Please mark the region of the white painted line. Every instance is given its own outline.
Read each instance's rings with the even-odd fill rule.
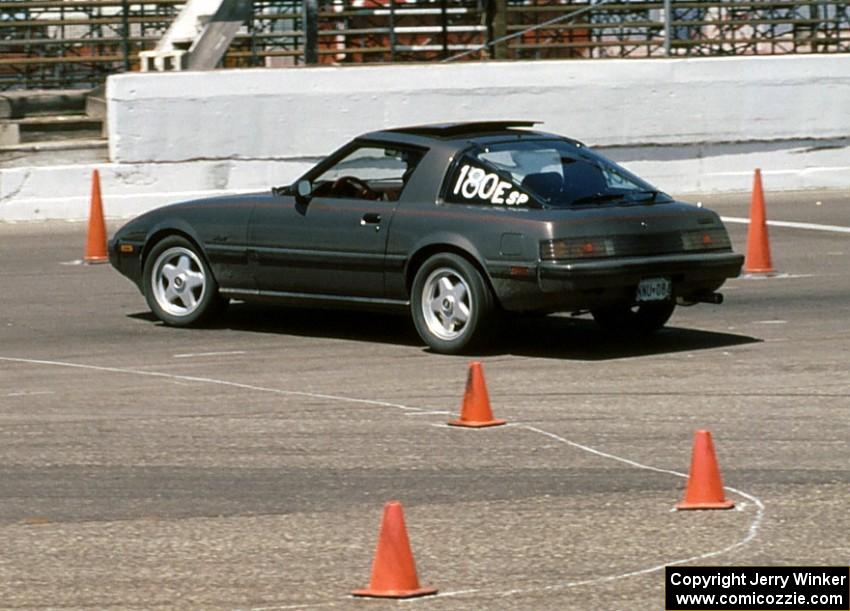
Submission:
[[[850,234],[850,227],[794,222],[768,220],[766,225],[775,227],[803,229],[829,232]],[[740,217],[730,217],[722,216],[721,219],[723,222],[734,223],[749,224],[751,219]]]
[[[452,412],[445,410],[439,410],[437,411],[429,411],[413,412],[405,414],[405,416],[412,416],[433,415],[448,415],[452,413]]]
[[[289,610],[313,608],[330,607],[337,606],[339,602],[324,602],[322,603],[308,603],[292,605],[275,606],[265,607],[252,607],[247,611],[282,611]],[[237,611],[242,611],[241,609],[237,608]]]
[[[210,378],[172,374],[160,372],[80,364],[67,362],[7,357],[0,356],[0,361],[84,369],[89,370],[164,378],[178,381],[214,384],[230,387],[289,396],[298,396],[340,401],[385,407],[391,407],[407,411],[425,411],[421,408],[411,407],[395,403],[316,393],[278,389],[245,384]]]
[[[487,589],[473,589],[436,594],[437,598],[476,594],[503,597],[554,591],[563,589],[600,584],[661,571],[666,567],[714,558],[746,545],[756,537],[764,517],[765,509],[763,502],[757,497],[726,485],[725,489],[752,502],[756,507],[756,514],[751,523],[747,535],[742,539],[721,549],[682,559],[666,561],[662,564],[619,574],[579,581],[558,583],[532,588],[520,588],[503,591],[495,591]],[[394,403],[341,396],[262,387],[211,378],[206,378],[140,370],[89,365],[66,362],[0,356],[0,361],[73,368],[114,373],[129,374],[219,385],[284,395],[301,396],[396,408],[408,411],[423,412],[427,410]],[[521,428],[547,437],[558,442],[595,455],[640,469],[686,478],[687,474],[672,470],[655,467],[602,451],[567,439],[550,432],[528,425],[509,425],[510,428]],[[266,611],[313,608],[335,606],[340,599],[332,601],[273,607],[257,607],[250,611]],[[431,598],[412,599],[410,603]],[[447,426],[427,423],[432,426]]]
[[[621,574],[574,582],[567,582],[534,588],[516,589],[502,594],[502,596],[550,591],[581,586],[598,584],[660,571],[664,570],[666,566],[674,566],[707,559],[719,556],[746,545],[756,537],[764,517],[765,508],[763,502],[759,498],[729,486],[723,486],[726,490],[743,497],[754,503],[757,509],[747,535],[742,539],[724,548],[683,559],[669,561],[662,564]],[[640,469],[668,474],[687,479],[687,474],[644,464],[595,449],[569,440],[549,432],[530,426],[525,426],[526,429],[544,435],[562,443],[605,458],[623,463]]]
[[[193,358],[198,357],[217,356],[238,355],[242,355],[247,353],[244,351],[220,351],[218,352],[188,353],[182,354],[177,354],[173,355],[173,358]]]
[[[55,394],[55,391],[23,391],[19,392],[15,392],[9,393],[4,396],[8,397],[20,397],[25,396],[48,395]]]
[[[523,428],[549,437],[557,441],[610,460],[618,461],[633,467],[676,476],[683,478],[688,478],[687,474],[676,471],[650,466],[598,450],[566,439],[557,435],[526,424]]]
[[[765,508],[763,503],[759,498],[729,486],[723,486],[726,490],[743,497],[754,503],[756,507],[756,514],[750,525],[747,535],[742,539],[724,548],[687,558],[668,561],[662,564],[629,572],[580,581],[558,583],[532,588],[520,588],[499,592],[493,592],[482,589],[475,589],[437,594],[437,598],[442,597],[460,596],[464,594],[480,594],[507,597],[517,595],[538,593],[599,584],[661,571],[667,567],[699,561],[719,556],[746,545],[756,537],[764,517]],[[546,436],[559,442],[604,458],[623,463],[636,468],[687,478],[687,474],[644,464],[595,449],[572,441],[536,427],[526,425],[521,428]],[[411,599],[411,604],[419,599]]]
[[[785,324],[789,322],[785,320],[762,320],[760,321],[754,321],[753,324],[778,325]]]

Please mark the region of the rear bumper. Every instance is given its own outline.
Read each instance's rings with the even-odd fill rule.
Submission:
[[[652,276],[670,276],[676,285],[681,286],[708,281],[722,281],[739,275],[745,257],[736,253],[717,253],[681,254],[646,257],[620,258],[608,260],[573,262],[543,261],[538,268],[538,285],[543,292],[558,292],[568,290],[582,290],[620,286],[636,286],[641,279]]]
[[[584,310],[619,303],[630,303],[634,301],[638,284],[643,278],[666,277],[672,281],[672,297],[690,301],[700,301],[699,297],[714,293],[727,279],[739,276],[744,256],[730,252],[714,253],[659,255],[661,256],[616,258],[579,262],[543,261],[528,269],[529,274],[523,278],[509,275],[505,269],[491,270],[491,280],[500,302],[505,309],[513,311],[569,311]]]

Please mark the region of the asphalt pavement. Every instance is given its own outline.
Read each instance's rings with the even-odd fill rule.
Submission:
[[[368,583],[383,505],[392,498],[402,502],[420,580],[441,594],[407,603],[413,609],[663,610],[663,566],[677,563],[700,565],[848,565],[850,545],[850,233],[815,228],[769,227],[776,276],[732,279],[724,288],[725,304],[678,308],[667,329],[641,341],[606,336],[589,320],[555,316],[518,321],[492,350],[480,356],[494,413],[509,425],[474,431],[444,426],[459,410],[470,359],[426,352],[406,318],[379,314],[315,311],[234,304],[217,324],[205,329],[172,329],[155,322],[136,288],[107,265],[83,266],[84,224],[36,223],[0,227],[0,609],[389,609],[399,603],[352,599],[349,592]],[[671,512],[683,493],[694,431],[711,430],[728,498],[737,504],[732,511]],[[850,195],[836,192],[767,193],[768,219],[850,228]],[[749,194],[691,197],[733,219],[748,216]],[[746,224],[727,224],[737,251],[745,251]]]

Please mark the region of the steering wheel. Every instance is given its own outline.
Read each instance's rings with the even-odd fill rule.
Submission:
[[[341,176],[335,180],[332,186],[332,192],[338,195],[356,197],[361,199],[378,200],[379,194],[372,190],[365,181],[353,176]]]

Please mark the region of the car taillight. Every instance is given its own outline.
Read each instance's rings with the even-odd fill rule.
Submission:
[[[547,260],[596,258],[609,256],[613,254],[613,246],[610,239],[597,237],[591,238],[567,238],[543,241],[540,244],[540,253],[541,259]]]
[[[712,228],[709,229],[686,231],[682,233],[682,246],[685,251],[708,250],[727,249],[732,246],[727,233],[724,228]]]

